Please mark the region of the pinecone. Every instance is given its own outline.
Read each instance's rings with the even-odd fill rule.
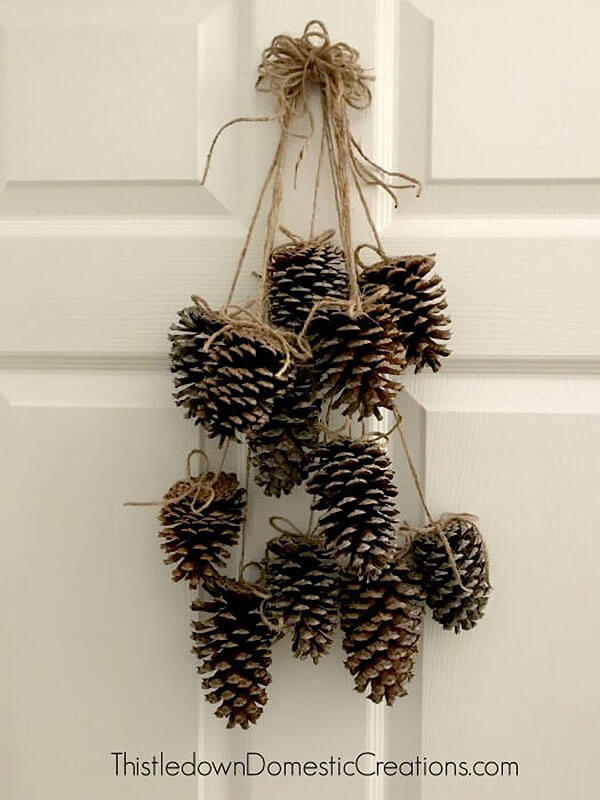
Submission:
[[[270,318],[274,325],[297,333],[301,330],[315,302],[326,297],[346,300],[348,296],[348,284],[343,251],[331,243],[318,240],[314,242],[293,243],[276,248],[272,253],[270,259]]]
[[[394,502],[397,492],[389,458],[376,443],[363,440],[356,441],[344,437],[335,439],[319,447],[309,468],[308,492],[315,497],[311,508],[324,512],[319,523],[319,531],[323,538],[327,549],[336,557],[346,559],[350,570],[368,578],[375,578],[395,555],[395,526],[397,511]]]
[[[423,533],[414,538],[413,551],[415,562],[423,575],[423,585],[427,598],[427,603],[433,612],[433,616],[445,629],[454,629],[455,633],[472,628],[482,618],[491,588],[488,577],[487,551],[479,530],[475,524],[463,519],[450,518],[443,525],[442,530],[453,554],[462,584],[468,591],[464,592],[457,580],[444,545],[439,536]]]
[[[227,437],[236,439],[238,434],[250,434],[266,423],[272,413],[276,398],[285,390],[294,372],[289,369],[284,375],[280,374],[285,362],[285,354],[272,343],[253,334],[251,330],[236,328],[226,330],[212,344],[203,365],[201,381],[197,387],[197,421],[201,423],[211,437],[219,436],[222,443]]]
[[[354,677],[355,689],[359,692],[371,691],[367,698],[378,704],[384,697],[387,705],[392,705],[395,699],[407,694],[406,685],[413,677],[422,626],[424,606],[424,594],[419,583],[419,575],[405,562],[387,566],[377,580],[366,583],[350,575],[342,585],[341,602],[341,626],[344,633],[343,646],[348,656],[344,664]]]
[[[325,309],[316,316],[309,332],[311,339],[316,370],[320,374],[324,390],[324,398],[332,398],[332,408],[339,408],[344,415],[358,414],[360,419],[374,414],[378,419],[382,419],[381,408],[393,409],[394,405],[394,396],[403,387],[394,377],[403,373],[406,366],[404,347],[388,306],[378,302],[366,306],[362,313],[354,317],[347,311],[339,309]]]
[[[361,277],[361,289],[367,294],[382,286],[390,287],[384,301],[390,308],[406,349],[406,358],[419,372],[427,364],[435,373],[441,366],[440,359],[451,354],[444,343],[452,337],[448,328],[450,320],[444,312],[447,307],[442,279],[436,274],[430,274],[435,265],[435,259],[429,256],[414,255],[401,257],[392,262],[384,262],[365,268]]]
[[[292,651],[296,657],[304,659],[310,656],[315,664],[330,650],[338,616],[339,575],[336,563],[315,539],[301,538],[284,534],[269,543],[267,551],[266,580],[271,596],[267,606],[271,614],[283,621],[286,630],[293,630]]]
[[[248,438],[255,480],[258,485],[263,487],[267,495],[289,494],[295,486],[300,485],[306,477],[307,469],[313,450],[317,446],[320,434],[318,425],[321,402],[316,396],[312,373],[305,368],[301,368],[293,375],[286,392],[275,400],[271,417],[266,423]]]
[[[240,487],[236,475],[232,473],[221,473],[215,477],[214,473],[208,472],[199,479],[177,481],[164,496],[158,519],[163,527],[158,534],[164,541],[161,547],[166,553],[165,563],[175,565],[172,574],[173,581],[188,580],[192,588],[196,588],[201,581],[215,572],[216,567],[223,567],[230,554],[229,549],[237,543],[246,508],[246,490]]]
[[[210,336],[223,326],[217,315],[212,313],[209,308],[193,305],[179,311],[177,321],[171,325],[169,337],[171,344],[170,358],[171,362],[171,370],[175,375],[175,387],[174,398],[177,405],[184,407],[187,417],[196,418],[202,414],[203,407],[198,392],[203,380],[205,364],[209,354],[203,349]]]
[[[207,612],[211,615],[206,620],[194,622],[192,637],[196,644],[193,651],[201,662],[197,672],[207,675],[202,681],[202,688],[208,691],[206,701],[217,704],[216,717],[226,717],[228,729],[238,725],[245,729],[261,715],[268,698],[264,687],[270,683],[271,648],[273,633],[263,620],[261,614],[261,605],[268,595],[257,586],[218,576],[206,581],[205,588],[213,599],[205,601],[194,601],[191,610]]]

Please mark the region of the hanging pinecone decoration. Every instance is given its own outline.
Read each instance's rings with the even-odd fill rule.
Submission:
[[[318,426],[321,402],[317,396],[312,372],[305,368],[299,368],[292,378],[286,391],[277,397],[274,403],[271,417],[263,426],[249,436],[248,440],[255,481],[269,495],[289,494],[295,486],[300,485],[306,477],[308,465],[314,449],[318,444],[320,433]]]
[[[394,503],[397,493],[390,461],[384,450],[376,442],[340,437],[322,445],[317,449],[309,470],[307,489],[314,497],[312,509],[323,512],[318,529],[324,540],[325,546],[334,556],[347,562],[349,570],[367,578],[375,578],[395,556],[395,525],[398,512]]]
[[[347,655],[345,665],[354,677],[355,690],[362,693],[369,690],[368,698],[377,704],[385,699],[387,705],[392,705],[395,699],[407,695],[407,685],[413,676],[421,634],[424,606],[424,594],[420,586],[419,576],[407,561],[387,566],[377,580],[366,583],[350,575],[342,584],[341,603],[341,626],[344,633],[343,647]]]
[[[453,629],[456,633],[473,628],[482,617],[491,589],[489,581],[487,553],[484,541],[474,519],[467,516],[449,516],[440,520],[440,528],[427,529],[415,537],[413,544],[413,552],[416,564],[423,575],[423,586],[426,593],[428,606],[432,609],[433,616],[445,629]],[[443,534],[454,559],[454,567],[442,538]]]
[[[447,306],[442,279],[432,271],[436,262],[432,256],[411,255],[388,261],[384,261],[364,269],[361,278],[361,289],[366,295],[381,287],[388,287],[389,291],[383,299],[390,309],[406,350],[407,361],[415,366],[417,372],[428,366],[435,372],[441,367],[440,359],[450,355],[445,343],[452,337],[449,328],[450,318],[444,313]]]
[[[165,563],[174,565],[172,576],[174,581],[187,580],[192,588],[196,588],[201,581],[215,573],[216,569],[224,566],[230,554],[230,548],[237,543],[246,508],[246,491],[240,486],[235,474],[222,472],[217,475],[209,471],[199,477],[176,482],[164,496],[159,514],[159,520],[162,526],[159,535],[164,541],[161,546],[166,554]]]
[[[343,251],[325,239],[330,237],[333,232],[328,232],[322,236],[308,242],[296,241],[277,248],[271,253],[269,279],[270,314],[272,324],[296,333],[300,332],[314,304],[323,298],[348,299],[348,282]]]
[[[223,325],[218,316],[204,303],[199,298],[195,298],[196,304],[178,311],[178,321],[171,325],[169,336],[171,347],[170,355],[171,363],[171,370],[174,374],[175,389],[174,398],[177,405],[183,407],[188,418],[197,419],[203,414],[204,406],[199,394],[203,381],[205,364],[209,355],[203,348],[211,336]]]
[[[331,407],[348,416],[356,413],[360,419],[375,415],[378,419],[382,418],[381,408],[393,409],[395,394],[402,388],[396,377],[405,371],[406,363],[403,343],[388,306],[378,301],[366,303],[362,311],[355,315],[348,310],[336,308],[323,309],[315,318],[309,329],[316,370],[320,376],[325,399],[331,399]]]
[[[302,659],[310,657],[315,665],[330,649],[338,618],[339,573],[336,562],[323,548],[320,542],[314,537],[303,537],[285,534],[269,542],[267,549],[266,581],[271,597],[266,606],[273,617],[281,619],[285,630],[292,630],[292,650],[295,656]]]
[[[239,435],[249,434],[263,426],[271,416],[276,398],[285,390],[294,373],[286,363],[286,355],[274,340],[256,331],[252,325],[225,326],[211,344],[203,364],[201,380],[195,389],[196,399],[197,420],[206,430],[211,437],[220,437],[221,443],[227,438],[237,439]]]
[[[270,683],[271,647],[274,634],[264,621],[261,607],[268,594],[255,585],[220,576],[206,580],[205,587],[212,599],[192,603],[192,610],[209,613],[208,619],[194,622],[192,637],[195,643],[194,651],[200,662],[198,672],[207,676],[202,680],[202,687],[208,692],[206,696],[207,701],[218,705],[215,716],[227,718],[227,727],[232,728],[238,725],[245,729],[258,720],[268,699],[265,687]]]

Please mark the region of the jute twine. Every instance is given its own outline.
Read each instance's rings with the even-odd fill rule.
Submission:
[[[358,271],[352,244],[351,185],[355,187],[377,244],[382,246],[362,188],[366,185],[377,185],[389,193],[397,206],[396,190],[407,188],[421,189],[420,181],[408,175],[384,169],[367,156],[350,130],[348,109],[367,109],[373,96],[368,85],[372,78],[361,65],[359,51],[344,42],[331,43],[325,24],[317,20],[311,20],[299,38],[279,34],[263,52],[256,83],[257,90],[272,93],[276,99],[276,112],[270,116],[236,118],[226,123],[217,131],[209,149],[205,167],[200,183],[205,184],[217,141],[226,129],[239,122],[258,122],[277,121],[280,128],[279,140],[256,204],[233,278],[226,306],[231,303],[254,229],[269,187],[271,192],[263,251],[262,279],[256,306],[258,319],[268,322],[269,261],[277,230],[283,190],[283,169],[290,138],[295,137],[304,140],[297,159],[294,174],[314,133],[315,123],[309,100],[311,88],[317,88],[321,98],[322,131],[310,226],[309,241],[313,238],[317,199],[322,162],[326,151],[328,156],[340,236],[349,278],[349,299],[347,306],[352,317],[362,313],[363,301],[360,294]],[[309,133],[299,133],[294,130],[294,122],[301,118],[309,118]]]
[[[166,507],[175,504],[188,497],[193,495],[190,507],[192,512],[199,514],[206,510],[215,498],[214,484],[222,471],[229,443],[223,448],[223,453],[218,471],[211,473],[209,459],[204,451],[197,448],[190,451],[186,458],[186,477],[184,481],[187,485],[180,493],[167,499],[151,501],[127,501],[122,505],[134,507],[148,507],[157,506]],[[204,467],[196,476],[192,471],[192,459],[198,455],[202,460]]]

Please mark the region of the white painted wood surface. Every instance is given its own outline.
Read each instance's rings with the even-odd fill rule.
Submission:
[[[296,3],[271,0],[127,0],[97,4],[6,0],[0,4],[2,59],[0,181],[0,371],[5,579],[2,585],[0,691],[4,713],[2,782],[7,800],[127,800],[140,797],[219,800],[317,797],[355,800],[589,798],[599,794],[592,749],[598,738],[598,516],[600,328],[597,311],[599,222],[597,6],[587,1],[414,0],[319,0]],[[266,112],[270,103],[251,89],[259,53],[277,31],[298,33],[310,18],[323,17],[333,36],[356,45],[377,75],[372,111],[355,120],[362,142],[379,162],[423,176],[426,186],[421,200],[404,193],[398,211],[374,196],[377,221],[389,252],[436,251],[454,322],[454,357],[440,375],[410,377],[402,402],[432,509],[479,513],[493,560],[494,597],[480,629],[456,639],[428,624],[419,679],[405,703],[380,711],[352,692],[338,652],[317,669],[298,663],[278,644],[271,701],[259,726],[249,734],[227,733],[201,700],[189,646],[186,589],[171,584],[159,557],[153,513],[122,508],[125,499],[154,499],[180,474],[184,455],[197,441],[196,430],[171,406],[165,329],[192,290],[222,302],[275,131],[252,124],[224,136],[207,189],[197,186],[204,151],[214,128],[233,115]],[[109,751],[166,752],[183,759],[196,747],[215,759],[260,749],[273,758],[326,758],[372,748],[387,758],[519,760],[520,778],[292,780],[114,779]],[[306,224],[306,178],[284,207],[284,221],[301,232]],[[404,514],[415,521],[419,512],[401,456],[394,447]],[[251,553],[259,554],[270,506],[261,502],[253,507]],[[258,252],[253,246],[239,296],[252,292]],[[276,507],[299,516],[301,497]],[[322,201],[323,227],[331,223],[331,204]],[[357,214],[357,239],[366,233]]]

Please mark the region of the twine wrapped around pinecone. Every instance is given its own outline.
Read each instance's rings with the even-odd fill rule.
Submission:
[[[473,628],[482,617],[491,589],[489,578],[487,551],[475,518],[469,515],[456,515],[448,514],[432,525],[424,529],[414,537],[413,546],[414,560],[423,576],[423,587],[426,593],[427,603],[432,610],[434,619],[447,629],[453,629],[456,633]]]
[[[227,727],[232,728],[238,725],[244,729],[255,723],[261,714],[268,699],[265,687],[270,683],[271,647],[274,635],[270,627],[265,623],[261,607],[268,594],[256,585],[219,576],[206,580],[205,587],[212,599],[195,601],[192,605],[193,610],[209,613],[208,619],[194,622],[192,637],[196,645],[193,650],[200,662],[198,672],[207,676],[202,680],[202,687],[208,692],[206,696],[207,701],[218,705],[215,716],[227,718]]]
[[[271,415],[276,398],[284,392],[293,376],[295,360],[307,358],[308,350],[296,336],[276,332],[256,318],[249,309],[233,306],[215,315],[201,298],[193,297],[199,311],[187,309],[182,313],[180,322],[172,336],[172,368],[176,375],[176,401],[186,407],[188,414],[204,427],[210,437],[220,437],[221,443],[226,439],[252,433],[266,423]]]
[[[333,231],[329,231],[309,241],[304,241],[286,232],[294,241],[276,248],[271,254],[269,264],[269,287],[270,317],[272,324],[299,334],[314,305],[323,298],[348,299],[348,278],[346,273],[343,251],[327,240],[333,235]]]
[[[319,373],[325,399],[331,399],[331,407],[348,416],[357,414],[359,419],[373,415],[382,420],[382,409],[393,409],[396,394],[403,387],[396,377],[404,372],[406,367],[405,353],[401,338],[387,305],[377,300],[366,302],[361,312],[355,313],[348,307],[333,306],[325,307],[317,313],[308,328],[314,356],[315,370]]]
[[[292,650],[295,656],[301,659],[310,657],[315,665],[330,649],[338,618],[339,573],[335,560],[326,552],[316,537],[284,534],[268,543],[266,557],[266,584],[271,596],[266,606],[268,613],[282,621],[284,631],[292,631]]]
[[[394,503],[397,493],[390,461],[384,450],[374,440],[353,440],[347,437],[339,437],[319,447],[309,468],[308,492],[314,496],[312,508],[323,513],[319,521],[318,533],[323,537],[326,548],[336,557],[346,561],[349,570],[367,578],[375,578],[395,556],[395,525],[398,512]]]
[[[447,306],[442,279],[432,271],[436,263],[433,256],[413,255],[390,259],[386,259],[363,269],[360,281],[363,293],[368,294],[385,286],[388,290],[383,300],[389,307],[405,348],[407,362],[414,365],[417,372],[428,366],[435,372],[441,367],[441,359],[451,354],[445,343],[452,337],[449,329],[450,319],[445,313]]]
[[[368,698],[377,704],[385,699],[387,705],[392,705],[395,699],[407,695],[407,685],[413,676],[422,627],[424,604],[424,594],[420,585],[420,576],[408,561],[388,565],[377,579],[367,583],[349,575],[342,584],[341,603],[341,625],[344,633],[343,646],[347,656],[345,664],[354,678],[356,692],[369,691]]]
[[[275,399],[271,416],[259,429],[249,435],[248,440],[255,481],[269,495],[289,494],[293,488],[304,481],[312,452],[319,442],[320,431],[318,426],[321,402],[316,393],[313,374],[309,369],[301,367],[293,374],[286,390]]]
[[[215,574],[216,569],[224,566],[230,555],[230,548],[237,543],[246,508],[246,490],[240,486],[235,473],[222,473],[205,472],[199,476],[176,482],[164,496],[159,513],[159,520],[162,526],[159,535],[164,541],[161,547],[166,553],[165,563],[174,565],[172,575],[173,581],[188,580],[192,589],[208,576]]]

